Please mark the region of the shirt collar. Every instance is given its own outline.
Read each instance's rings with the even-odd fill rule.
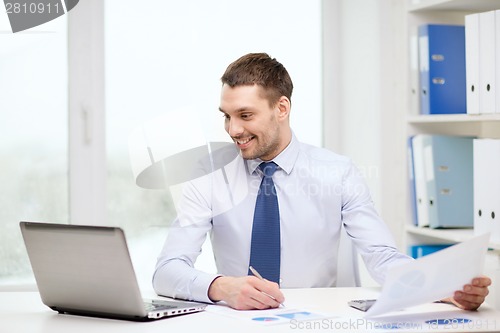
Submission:
[[[292,137],[290,142],[286,148],[277,156],[272,160],[274,162],[283,170],[288,174],[290,174],[294,166],[297,159],[299,153],[300,145],[298,141],[293,132],[292,133]],[[246,160],[247,167],[250,174],[254,174],[253,173],[263,161],[260,159],[254,159],[250,160]]]

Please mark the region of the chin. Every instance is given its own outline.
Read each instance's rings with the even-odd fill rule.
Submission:
[[[242,159],[250,160],[259,158],[262,156],[257,153],[253,151],[245,150],[240,150],[240,155],[244,158]]]
[[[257,158],[253,156],[253,155],[240,151],[240,153],[243,159],[248,160],[254,159]]]

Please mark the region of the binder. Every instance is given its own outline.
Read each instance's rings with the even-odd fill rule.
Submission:
[[[473,189],[474,193],[474,233],[478,235],[484,233],[491,232],[490,239],[492,243],[500,244],[500,139],[477,139],[473,141],[474,185]]]
[[[408,137],[407,144],[408,151],[407,155],[408,161],[409,190],[409,194],[411,210],[412,224],[418,227],[418,221],[417,208],[416,199],[417,201],[415,186],[415,176],[413,156],[413,137]]]
[[[495,113],[500,113],[500,10],[495,10],[495,33],[494,31],[495,38],[495,65],[494,69],[495,73],[495,107],[494,109]]]
[[[417,259],[422,257],[436,252],[452,245],[453,244],[424,244],[420,245],[414,245],[409,247],[409,255],[414,258]]]
[[[428,140],[425,141],[423,150],[427,188],[427,194],[429,202],[429,227],[434,228],[473,228],[473,138],[467,137],[459,137],[439,135],[428,135]]]
[[[420,114],[465,114],[466,110],[465,35],[465,26],[427,24],[419,26],[419,56],[420,90]]]
[[[466,83],[467,91],[466,98],[467,114],[480,114],[479,99],[479,14],[471,14],[465,16],[465,29],[466,51]]]
[[[480,113],[494,113],[496,105],[495,96],[496,87],[495,58],[495,11],[488,11],[490,12],[479,13],[479,32],[480,36],[479,41],[479,107]]]
[[[414,176],[415,190],[416,221],[418,227],[425,227],[429,226],[429,212],[426,179],[423,152],[425,140],[429,140],[429,135],[415,135],[412,139],[412,155]]]
[[[410,115],[418,115],[420,112],[420,97],[419,93],[420,89],[419,84],[419,60],[418,33],[418,29],[415,25],[410,31],[409,43],[410,57],[410,94],[411,98],[409,100],[410,106],[409,104]]]

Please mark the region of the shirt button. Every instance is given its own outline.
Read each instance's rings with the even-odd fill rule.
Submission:
[[[279,282],[279,284],[282,284],[283,281],[280,277]]]

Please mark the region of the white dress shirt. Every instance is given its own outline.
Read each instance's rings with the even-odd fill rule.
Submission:
[[[292,135],[291,144],[273,160],[279,167],[273,176],[279,203],[281,235],[281,271],[280,287],[285,288],[330,287],[336,284],[338,251],[341,223],[345,227],[373,278],[380,283],[384,281],[386,270],[393,264],[412,259],[398,252],[388,228],[375,211],[368,189],[361,175],[349,159],[325,149],[301,143]],[[177,205],[178,216],[169,230],[167,239],[158,260],[153,279],[153,286],[158,294],[196,301],[209,302],[208,289],[213,280],[219,275],[232,276],[244,276],[248,275],[253,218],[256,199],[262,177],[262,173],[258,167],[260,160],[245,160],[239,156],[235,160],[217,172],[190,182],[182,188],[182,199]],[[210,235],[218,274],[209,274],[195,269],[194,264],[208,233]]]

